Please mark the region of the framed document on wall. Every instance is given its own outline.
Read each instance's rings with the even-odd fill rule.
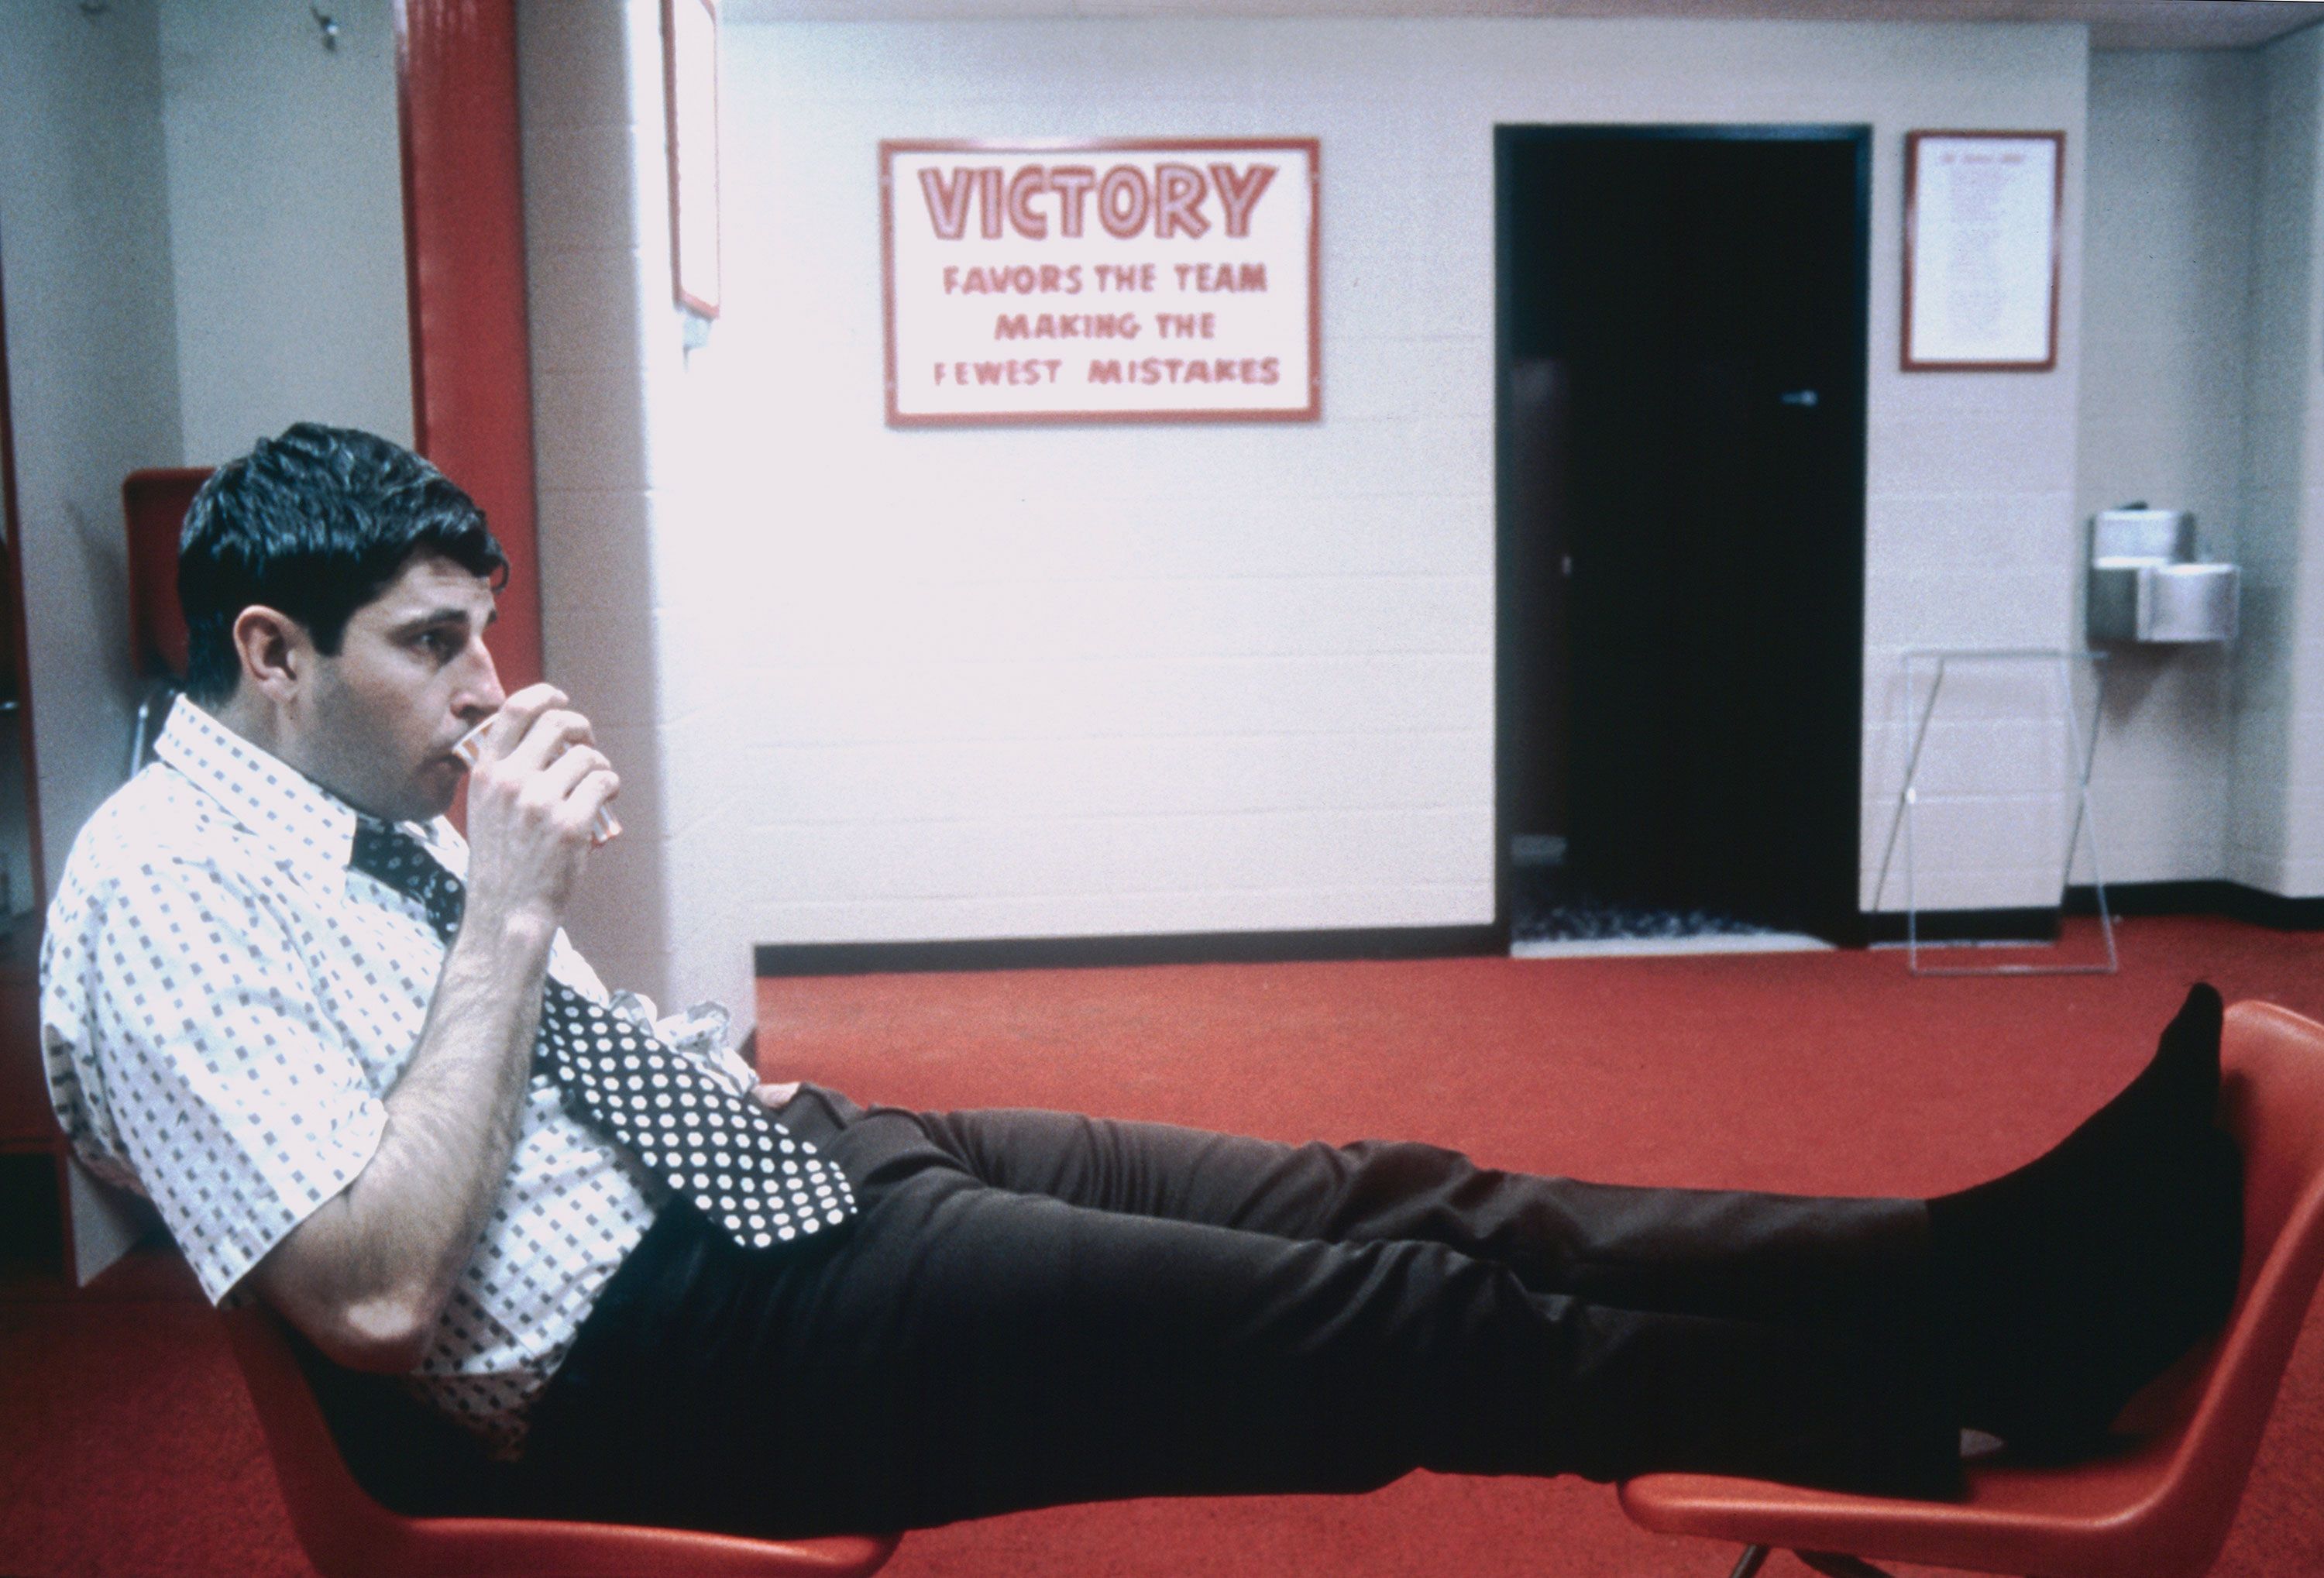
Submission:
[[[718,317],[721,291],[718,143],[718,15],[716,0],[663,0],[666,99],[675,300],[704,318]]]
[[[2060,239],[2065,134],[2061,132],[1916,131],[1907,134],[1901,366],[1904,371],[2049,371],[2056,366],[2059,313]]]

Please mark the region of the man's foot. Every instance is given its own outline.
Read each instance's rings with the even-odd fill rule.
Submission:
[[[2096,1444],[2132,1395],[2224,1320],[2232,1302],[2241,1260],[2241,1160],[2232,1141],[2215,1127],[2222,1002],[2206,983],[2194,987],[2145,1071],[2052,1151],[2004,1177],[1929,1202],[1932,1260],[1942,1316],[1951,1327],[1960,1361],[1962,1425],[1998,1435],[2015,1450],[2044,1454],[2078,1452]]]

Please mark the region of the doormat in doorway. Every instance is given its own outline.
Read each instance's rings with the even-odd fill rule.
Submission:
[[[1512,939],[1509,957],[1526,959],[1829,951],[1834,946],[1828,941],[1803,934],[1758,930],[1669,937],[1609,937],[1582,939]]]
[[[1540,957],[1583,955],[1716,952],[1799,951],[1829,947],[1824,941],[1703,908],[1667,908],[1609,899],[1586,891],[1558,863],[1521,861],[1513,867],[1512,957]]]

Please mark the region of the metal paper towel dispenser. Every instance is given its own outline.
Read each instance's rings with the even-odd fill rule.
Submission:
[[[2190,512],[2151,509],[2141,503],[2103,512],[2094,518],[2088,600],[2089,635],[2094,642],[2197,642],[2230,641],[2236,633],[2240,571],[2233,564],[2197,562],[2193,516]]]

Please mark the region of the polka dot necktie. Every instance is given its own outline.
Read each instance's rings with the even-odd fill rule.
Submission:
[[[790,1135],[754,1096],[740,1094],[702,1066],[551,976],[546,980],[534,1062],[557,1080],[568,1109],[630,1148],[636,1157],[745,1247],[767,1248],[838,1226],[854,1213],[855,1203],[844,1176],[809,1144]],[[364,819],[358,821],[350,865],[422,903],[430,923],[448,946],[459,927],[466,887],[407,832]]]

